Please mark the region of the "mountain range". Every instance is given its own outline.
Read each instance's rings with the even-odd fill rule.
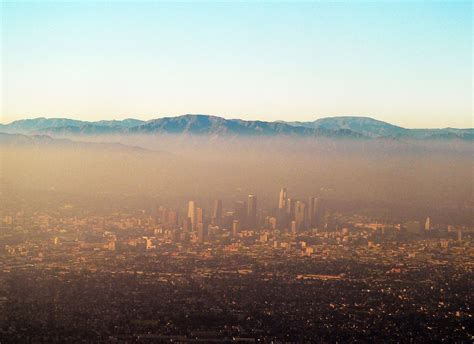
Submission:
[[[176,134],[232,136],[275,136],[280,135],[310,137],[359,138],[391,138],[426,139],[451,139],[474,140],[474,128],[458,129],[453,128],[433,129],[409,129],[367,117],[344,116],[323,118],[308,122],[284,122],[250,121],[238,119],[226,119],[217,116],[203,115],[184,115],[175,117],[166,117],[144,121],[130,118],[123,120],[105,120],[92,122],[63,118],[40,118],[19,120],[8,124],[0,124],[0,132],[34,135],[49,135],[53,136],[78,135],[89,135],[166,134]]]

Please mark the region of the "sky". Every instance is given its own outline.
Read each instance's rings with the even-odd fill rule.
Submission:
[[[409,128],[458,127],[473,127],[472,48],[472,3],[447,1],[311,2],[155,2],[93,1],[55,2],[38,1],[22,2],[3,2],[1,6],[1,105],[0,122],[6,123],[17,119],[40,117],[64,117],[88,120],[135,118],[146,119],[187,114],[211,114],[228,118],[311,121],[322,117],[346,115],[369,116]]]

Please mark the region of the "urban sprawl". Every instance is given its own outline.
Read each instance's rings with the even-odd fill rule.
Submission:
[[[324,200],[313,197],[302,200],[291,199],[285,187],[279,192],[278,203],[271,209],[260,209],[255,194],[228,206],[218,199],[209,210],[191,200],[182,210],[156,205],[153,211],[115,212],[105,215],[84,216],[72,203],[51,211],[3,211],[1,220],[0,249],[0,342],[128,342],[349,342],[353,341],[416,342],[441,341],[471,343],[474,338],[474,326],[472,304],[474,251],[472,244],[473,229],[467,225],[441,225],[433,222],[430,217],[399,223],[375,221],[361,215],[343,215],[329,209]]]

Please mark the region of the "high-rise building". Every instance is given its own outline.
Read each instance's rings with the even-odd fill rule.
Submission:
[[[431,221],[430,217],[427,217],[425,223],[424,229],[428,231],[431,230]]]
[[[294,199],[290,198],[289,198],[287,200],[287,205],[286,210],[287,216],[290,221],[294,219],[295,217],[295,206],[296,202]]]
[[[257,197],[253,195],[248,195],[247,208],[247,226],[251,229],[255,229],[257,225]]]
[[[277,225],[277,219],[278,218],[274,217],[267,216],[265,219],[265,227],[267,228],[276,229]]]
[[[232,233],[234,238],[237,237],[237,236],[240,231],[240,222],[238,220],[234,220],[232,226]]]
[[[287,195],[287,191],[285,187],[280,190],[278,207],[276,215],[276,224],[278,228],[282,230],[286,228],[287,228],[288,224],[287,205],[288,198]]]
[[[222,228],[232,229],[232,223],[234,219],[234,211],[228,211],[230,212],[225,212],[223,215],[222,222],[221,224]]]
[[[317,228],[322,228],[325,226],[326,216],[327,211],[326,211],[325,207],[325,203],[323,199],[317,198],[315,199],[314,210],[314,215],[313,226]]]
[[[197,209],[196,207],[196,224],[202,223],[203,225],[205,222],[205,212],[203,208],[198,207]]]
[[[167,224],[171,226],[176,226],[178,222],[178,215],[177,211],[170,210],[168,213],[168,219]]]
[[[295,220],[291,221],[291,233],[292,235],[296,235],[297,233],[297,224]]]
[[[245,224],[246,222],[247,206],[245,202],[241,201],[237,201],[234,205],[234,220],[238,220],[240,225]]]
[[[215,225],[219,225],[221,224],[222,216],[222,200],[218,199],[214,201],[214,203],[212,215],[212,223]]]
[[[220,232],[220,227],[215,225],[209,224],[207,228],[207,235],[209,240],[212,241]]]
[[[204,241],[205,233],[204,228],[205,230],[204,224],[202,222],[198,222],[196,226],[197,228],[197,235],[198,243],[203,243]]]
[[[318,227],[320,214],[319,215],[320,202],[318,198],[313,197],[309,197],[308,199],[307,210],[307,220],[309,227],[313,228]]]
[[[196,205],[195,201],[189,201],[188,204],[188,208],[187,217],[189,221],[190,226],[188,226],[191,231],[195,229],[196,219]]]
[[[183,220],[182,224],[183,232],[186,233],[191,231],[192,230],[191,225],[192,227],[191,223],[190,218],[187,218]]]
[[[306,215],[306,207],[305,203],[301,201],[297,201],[295,204],[295,217],[294,215],[297,230],[301,230],[305,229]]]
[[[278,208],[281,209],[286,209],[287,196],[287,192],[286,188],[282,188],[280,192],[279,199],[279,204]]]

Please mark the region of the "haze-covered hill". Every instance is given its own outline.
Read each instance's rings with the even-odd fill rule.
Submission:
[[[65,118],[49,118],[39,117],[41,118],[19,120],[6,124],[0,124],[0,131],[7,133],[17,133],[28,134],[52,132],[56,130],[65,132],[78,133],[82,132],[87,133],[98,133],[116,131],[124,128],[128,128],[140,125],[145,122],[143,121],[135,119],[113,120],[104,120],[92,122]]]
[[[367,117],[331,117],[327,118],[323,118],[308,122],[288,122],[288,124],[310,128],[339,129],[346,129],[355,131],[367,137],[378,137],[397,136],[407,134],[410,130],[381,121]]]
[[[90,149],[99,150],[118,151],[145,152],[150,152],[152,151],[141,147],[126,145],[119,143],[111,143],[89,142],[75,141],[67,139],[63,139],[53,138],[47,135],[31,135],[0,133],[0,147],[6,148],[10,147],[14,147],[18,148],[22,147],[27,148],[54,148],[63,149],[67,148],[82,149]]]
[[[426,139],[465,139],[470,140],[474,139],[474,129],[470,128],[466,129],[444,128],[440,129],[409,129],[398,126],[371,118],[367,117],[346,116],[334,117],[323,118],[310,122],[287,122],[289,125],[300,126],[317,129],[328,129],[326,130],[343,129],[350,130],[358,133],[364,136],[373,138],[386,137],[403,138]]]
[[[265,136],[285,135],[296,136],[315,136],[338,137],[361,137],[358,133],[347,130],[332,129],[328,130],[324,129],[322,130],[297,126],[292,126],[285,123],[258,121],[246,121],[238,119],[232,119],[228,120],[217,116],[199,115],[185,115],[177,117],[169,117],[152,120],[140,125],[127,130],[128,133],[138,134],[154,134],[158,133],[167,134],[219,135],[256,136],[260,135]]]

